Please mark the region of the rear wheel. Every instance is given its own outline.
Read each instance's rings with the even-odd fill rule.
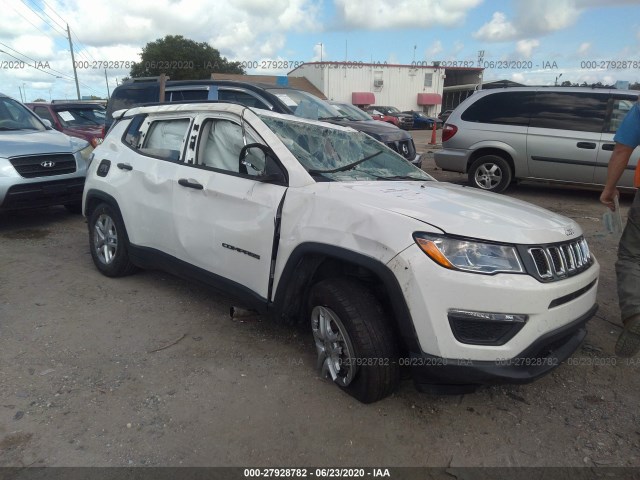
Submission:
[[[394,332],[388,322],[380,304],[371,291],[356,281],[338,278],[319,282],[312,287],[309,298],[309,305],[312,330],[318,357],[318,366],[324,376],[329,377],[342,389],[363,403],[372,403],[391,394],[399,383],[398,348]]]
[[[471,185],[477,188],[498,193],[503,191],[508,187],[511,182],[512,176],[511,168],[505,159],[497,155],[484,155],[473,162],[468,173],[468,180]]]
[[[135,272],[137,268],[130,262],[128,254],[128,242],[124,223],[118,211],[110,205],[104,203],[97,206],[90,216],[88,223],[91,254],[94,264],[100,272],[109,277],[116,277],[128,275]]]

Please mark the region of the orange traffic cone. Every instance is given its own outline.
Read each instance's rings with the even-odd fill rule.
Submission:
[[[436,125],[435,121],[433,122],[432,131],[431,140],[429,144],[431,145],[435,145],[436,143]]]

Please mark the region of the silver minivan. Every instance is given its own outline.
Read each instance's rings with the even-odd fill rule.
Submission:
[[[444,170],[467,173],[470,185],[489,191],[501,192],[517,179],[538,180],[587,185],[603,185],[606,179],[608,162],[614,146],[614,134],[627,112],[638,99],[639,91],[567,87],[519,87],[479,91],[470,96],[453,111],[443,128],[443,148],[434,155],[436,165]],[[620,183],[622,187],[633,188],[633,175],[640,153],[639,148],[634,152]]]

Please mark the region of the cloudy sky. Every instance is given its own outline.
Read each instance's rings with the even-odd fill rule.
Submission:
[[[245,62],[247,66],[266,65],[273,60],[295,62],[326,60],[409,64],[414,61],[473,62],[476,66],[481,54],[486,80],[509,79],[527,84],[552,84],[562,74],[559,81],[612,83],[618,80],[640,81],[640,4],[635,0],[201,0],[0,0],[0,91],[16,98],[74,98],[76,93],[66,26],[71,30],[78,68],[81,95],[106,96],[129,71],[128,62],[139,61],[139,54],[146,43],[170,34],[207,42],[229,59]],[[287,70],[274,71],[248,68],[248,73],[286,74]],[[110,62],[106,71],[101,62]]]

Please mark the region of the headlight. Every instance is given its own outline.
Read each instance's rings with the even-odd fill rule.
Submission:
[[[446,268],[484,274],[492,274],[500,272],[517,273],[524,273],[524,269],[514,246],[488,243],[472,240],[422,233],[414,233],[414,239],[418,245],[433,261]]]
[[[74,153],[79,153],[81,157],[87,164],[88,166],[91,162],[92,158],[92,153],[94,149],[90,144],[86,144],[84,147],[76,152]]]
[[[93,137],[90,142],[93,147],[94,148],[95,148],[103,142],[103,138],[97,137]]]

